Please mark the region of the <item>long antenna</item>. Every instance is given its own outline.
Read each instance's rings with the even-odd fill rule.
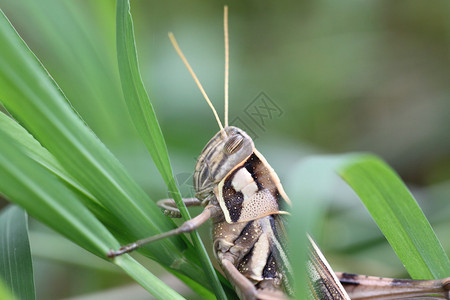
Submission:
[[[224,6],[224,32],[225,54],[225,82],[224,86],[225,96],[225,117],[224,115],[225,123],[225,128],[228,127],[228,102],[229,78],[229,44],[228,23],[228,6]]]
[[[185,57],[178,44],[173,34],[170,31],[168,35],[171,41],[173,46],[189,71],[204,97],[206,101],[212,110],[215,117],[219,125],[221,131],[223,135],[227,135],[226,134],[223,127],[219,117],[214,107],[202,86],[196,75]]]

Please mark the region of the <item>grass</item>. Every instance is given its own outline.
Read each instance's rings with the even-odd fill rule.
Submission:
[[[12,202],[19,204],[32,216],[100,258],[105,259],[109,249],[116,249],[122,244],[174,228],[174,223],[162,215],[150,197],[130,175],[116,158],[86,125],[59,87],[17,33],[3,13],[0,18],[0,43],[4,50],[0,58],[0,100],[15,119],[10,118],[3,112],[0,116],[0,193]],[[336,173],[349,184],[365,205],[413,278],[428,279],[448,276],[450,272],[449,260],[426,219],[409,191],[395,173],[377,157],[358,154],[354,155],[312,158],[294,166],[286,189],[295,203],[289,225],[292,253],[299,253],[292,259],[295,270],[301,270],[304,262],[304,235],[298,232],[312,232],[317,236],[320,231],[316,228],[321,222],[327,206],[325,194],[329,192],[330,184]],[[180,194],[175,184],[164,137],[139,72],[134,35],[128,1],[117,1],[117,58],[123,92],[128,111],[138,132],[161,175],[176,201],[185,218],[189,218],[188,212],[180,200]],[[193,233],[190,240],[184,236],[174,237],[145,247],[139,251],[173,272],[205,298],[235,298],[228,284],[213,269],[197,233]],[[126,255],[112,261],[156,297],[160,299],[180,299],[184,298],[130,256]],[[296,282],[304,282],[302,272],[296,272]],[[185,276],[195,279],[197,283],[187,280]],[[32,268],[29,263],[23,267]],[[5,281],[11,287],[12,281]]]
[[[11,205],[1,211],[0,218],[0,237],[1,241],[0,245],[0,277],[2,280],[0,286],[0,296],[4,299],[13,299],[13,295],[18,299],[35,299],[35,293],[33,272],[30,248],[28,237],[28,230],[27,217],[25,211],[17,206]],[[5,283],[7,283],[7,289]]]
[[[318,234],[326,208],[332,192],[333,181],[338,175],[354,190],[369,212],[405,267],[412,279],[437,279],[447,277],[450,273],[450,262],[428,221],[412,195],[396,173],[384,162],[376,156],[367,154],[347,154],[341,155],[312,157],[298,164],[288,185],[294,199],[302,199],[302,205],[294,206],[289,225],[289,239],[292,244],[292,252],[297,254],[293,261],[294,270],[298,271],[295,276],[298,284],[297,294],[303,294],[307,288],[305,274],[301,271],[307,256],[305,248],[305,236],[298,232],[312,232]]]
[[[3,157],[2,174],[2,193],[10,200],[21,204],[33,216],[89,251],[105,259],[108,249],[117,249],[120,244],[168,230],[174,227],[172,222],[162,215],[154,203],[128,174],[117,160],[95,136],[74,111],[59,88],[2,14],[1,25],[1,41],[7,50],[1,57],[1,64],[4,71],[1,75],[1,85],[8,88],[2,89],[2,103],[21,123],[32,135],[16,135],[11,131],[10,126],[22,131],[3,115],[4,122],[10,124],[2,127],[2,153]],[[194,254],[195,248],[183,237],[174,237],[146,247],[142,251],[165,266],[175,266],[174,270],[196,278],[205,286],[209,286],[209,281],[202,271]],[[174,294],[171,288],[160,288],[163,283],[126,255],[113,261],[161,300]],[[40,159],[30,155],[29,150],[19,147],[24,143],[33,148],[33,152],[49,154],[39,144],[43,144],[50,154],[50,160],[59,162],[63,169],[58,173],[48,168]],[[69,174],[72,180],[68,183],[64,178],[57,176],[62,173]],[[79,186],[83,186],[83,193],[80,193]],[[33,141],[33,136],[38,139],[39,143]],[[92,208],[90,212],[85,206]],[[74,187],[70,182],[76,182]],[[110,233],[114,233],[118,240]]]

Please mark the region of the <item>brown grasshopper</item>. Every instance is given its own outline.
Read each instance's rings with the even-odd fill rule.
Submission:
[[[193,231],[208,220],[212,220],[214,254],[227,277],[235,288],[238,295],[242,300],[265,299],[288,299],[293,296],[293,289],[289,279],[292,275],[286,248],[285,231],[281,215],[288,213],[280,208],[291,203],[283,188],[277,175],[261,153],[256,150],[253,140],[241,129],[228,125],[228,40],[227,7],[225,7],[224,16],[225,48],[225,127],[221,123],[219,117],[199,81],[180,49],[172,34],[169,36],[176,50],[187,67],[211,108],[218,122],[220,130],[206,145],[197,161],[194,174],[195,198],[182,199],[187,206],[205,206],[202,213],[173,230],[127,245],[116,251],[111,251],[108,256],[113,257],[132,251],[142,245],[170,236]],[[428,299],[449,299],[450,279],[421,281],[389,279],[334,272],[313,240],[308,236],[310,253],[306,268],[309,276],[310,299],[336,300],[347,299],[407,299],[415,298]],[[166,199],[158,202],[165,214],[175,218],[181,216],[173,199]]]

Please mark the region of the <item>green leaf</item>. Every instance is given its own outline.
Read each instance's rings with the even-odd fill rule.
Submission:
[[[0,111],[0,130],[1,130],[21,146],[25,154],[53,173],[61,179],[73,190],[82,195],[80,198],[83,202],[98,218],[103,219],[102,216],[105,211],[98,201],[82,186],[74,179],[67,172],[53,156],[53,155],[40,145],[27,131],[11,118]]]
[[[2,151],[0,151],[0,191],[10,200],[24,207],[33,216],[89,251],[105,259],[105,254],[111,249],[117,249],[120,245],[107,229],[103,226],[87,208],[82,205],[73,193],[48,170],[26,155],[23,149],[8,135],[0,129],[0,144],[2,144]],[[159,299],[175,299],[173,290],[126,255],[113,261],[118,265],[145,288]]]
[[[133,25],[130,10],[130,4],[128,0],[117,0],[117,53],[119,69],[123,92],[129,112],[135,126],[160,172],[182,215],[185,220],[190,219],[190,216],[181,198],[180,193],[173,177],[173,173],[171,168],[165,140],[163,136],[154,111],[142,81],[139,69],[134,36]],[[218,299],[226,299],[225,293],[220,283],[217,275],[209,259],[205,248],[197,232],[191,232],[191,237],[197,250],[198,255],[201,261],[209,282],[213,288]]]
[[[156,276],[149,272],[141,265],[128,255],[123,255],[115,259],[115,264],[121,267],[124,271],[138,282],[142,286],[146,289],[154,296],[158,299],[163,299],[161,300],[170,299],[185,299],[176,292],[170,288]]]
[[[166,218],[162,217],[154,204],[137,184],[131,178],[121,165],[87,127],[74,112],[52,79],[45,71],[28,48],[10,26],[9,31],[6,18],[2,18],[0,37],[3,46],[4,52],[0,59],[0,65],[3,71],[0,75],[0,83],[3,87],[0,93],[0,98],[9,111],[15,116],[42,145],[48,149],[65,169],[108,209],[118,215],[125,224],[117,224],[127,231],[131,231],[133,236],[146,236],[146,229],[157,231],[170,229],[172,225]],[[175,246],[168,241],[163,241],[153,250],[157,253],[161,253],[165,250],[171,250],[171,253],[177,253]],[[134,219],[142,222],[138,229],[137,222],[126,221]],[[146,223],[145,230],[141,225]]]
[[[368,155],[360,155],[352,158],[338,171],[341,176],[353,189],[358,195],[368,210],[413,279],[439,279],[450,275],[450,262],[447,256],[428,221],[412,195],[400,178],[389,166],[377,157]]]
[[[116,35],[118,64],[123,94],[131,117],[134,125],[146,146],[154,162],[167,185],[173,180],[172,171],[165,141],[155,113],[142,81],[139,69],[134,36],[134,32],[129,2],[124,0],[119,0],[117,3],[117,25]]]
[[[120,245],[115,239],[93,215],[79,201],[72,192],[68,189],[51,173],[26,155],[13,139],[0,130],[0,143],[2,147],[0,154],[0,191],[10,200],[26,208],[30,214],[96,255],[104,257],[108,250]]]
[[[6,14],[10,13],[13,23],[16,21],[21,35],[27,41],[54,78],[58,78],[58,84],[89,125],[102,139],[106,143],[123,139],[133,133],[132,125],[127,118],[121,92],[116,63],[115,51],[111,51],[115,40],[114,18],[115,14],[115,3],[111,1],[89,1],[84,3],[76,1],[58,1],[50,0],[30,1],[2,0],[2,8]],[[19,24],[21,20],[25,22],[24,26]]]
[[[21,299],[35,299],[35,290],[33,274],[33,269],[28,234],[27,216],[24,210],[16,206],[11,205],[4,209],[0,215],[0,278],[9,288],[12,294]]]
[[[300,163],[295,167],[291,182],[287,190],[295,198],[290,227],[296,229],[290,231],[290,239],[293,244],[293,253],[303,253],[300,243],[294,242],[299,231],[317,229],[318,216],[322,215],[326,202],[332,200],[331,189],[336,178],[336,174],[342,177],[357,194],[368,210],[413,279],[436,279],[450,276],[450,262],[430,225],[414,198],[399,177],[389,166],[376,156],[364,154],[349,154],[347,155],[319,156],[310,158]],[[300,267],[303,261],[294,257],[293,262],[295,266]],[[296,274],[296,278],[304,279],[304,274]],[[301,212],[311,210],[310,205],[315,205],[311,212]]]
[[[159,209],[128,174],[117,160],[104,146],[74,111],[56,84],[48,74],[2,13],[0,17],[0,43],[3,47],[0,59],[0,99],[12,114],[49,152],[70,178],[86,192],[74,194],[64,185],[56,179],[55,175],[48,172],[51,166],[41,155],[46,156],[36,143],[24,140],[31,138],[26,134],[12,137],[3,131],[14,127],[8,120],[2,124],[4,130],[0,130],[0,142],[2,146],[0,150],[0,191],[8,198],[26,208],[30,214],[86,249],[103,258],[111,248],[117,249],[120,245],[115,239],[79,200],[97,202],[102,211],[94,211],[104,224],[117,235],[120,240],[128,242],[173,228],[173,223],[160,213]],[[194,278],[206,286],[208,281],[194,259],[188,260],[185,256],[186,244],[179,236],[158,242],[141,250],[164,265]],[[134,278],[142,284],[146,279]],[[129,272],[133,277],[141,272]],[[166,285],[165,291],[160,294],[171,290]],[[15,127],[16,133],[21,130]],[[150,287],[154,284],[147,282]]]
[[[159,209],[131,177],[117,160],[99,140],[74,111],[58,87],[30,50],[17,34],[3,13],[0,17],[0,43],[3,47],[0,59],[0,100],[11,113],[54,157],[73,179],[77,182],[105,208],[105,215],[112,215],[111,219],[101,219],[117,236],[122,244],[172,229],[174,224],[160,213]],[[181,237],[173,237],[145,247],[142,251],[164,265],[173,267],[180,272],[193,277],[203,284],[207,284],[206,278],[194,259],[188,260],[185,257],[186,244]]]

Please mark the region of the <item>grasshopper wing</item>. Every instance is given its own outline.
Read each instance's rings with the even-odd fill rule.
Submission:
[[[333,270],[318,247],[308,234],[310,255],[307,264],[307,270],[309,278],[309,284],[311,288],[311,292],[313,299],[324,300],[350,300],[350,298]]]
[[[350,300],[350,299],[338,278],[313,240],[308,235],[309,243],[309,249],[310,253],[307,265],[307,271],[308,273],[311,299],[324,300]],[[286,232],[280,215],[274,215],[269,218],[265,218],[262,226],[264,231],[267,235],[270,242],[271,252],[282,275],[284,289],[289,296],[293,295],[292,280],[291,280],[293,273],[286,250]]]

